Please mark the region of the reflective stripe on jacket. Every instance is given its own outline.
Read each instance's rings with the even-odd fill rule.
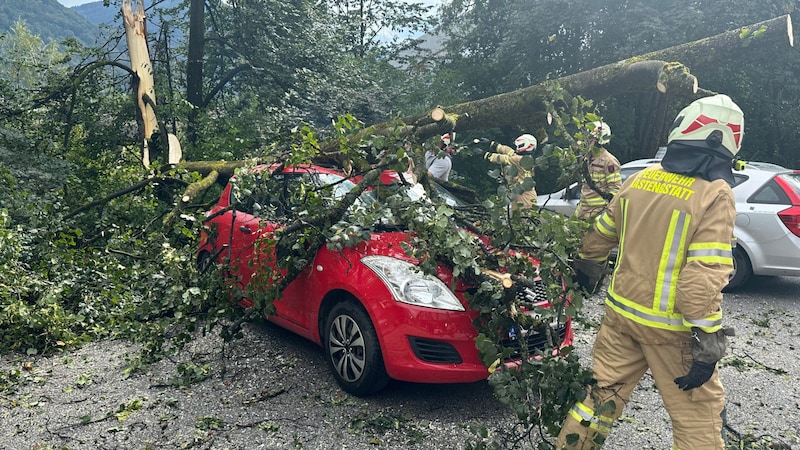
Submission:
[[[721,293],[733,268],[731,245],[735,215],[734,197],[731,188],[722,180],[711,181],[670,173],[657,165],[630,176],[609,205],[607,211],[596,219],[593,232],[586,234],[580,256],[589,259],[604,259],[617,244],[619,249],[614,273],[610,282],[606,302],[608,324],[620,328],[645,342],[658,343],[674,341],[674,332],[685,332],[696,326],[710,333],[722,326]]]

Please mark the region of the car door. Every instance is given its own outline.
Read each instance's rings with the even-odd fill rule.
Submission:
[[[294,279],[283,291],[280,300],[275,302],[276,311],[282,325],[290,327],[296,332],[308,336],[313,334],[311,330],[316,328],[318,307],[325,290],[323,285],[327,285],[332,279],[342,274],[335,271],[325,270],[314,263],[309,263],[301,274]],[[331,192],[320,192],[323,198],[331,196],[336,200],[340,199],[356,185],[339,175],[321,172],[308,168],[284,175],[284,183],[280,201],[286,204],[286,220],[292,220],[303,210],[307,200],[307,189],[312,188],[320,189],[327,185],[333,187]],[[330,252],[339,253],[322,246],[318,252]]]
[[[341,176],[328,173],[320,173],[312,167],[286,168],[281,172],[262,179],[255,184],[231,193],[232,217],[228,218],[234,225],[229,227],[232,261],[241,286],[246,292],[260,292],[269,288],[270,274],[275,266],[277,257],[297,242],[274,242],[275,231],[301,217],[307,205],[309,190],[332,184],[334,198],[340,198],[355,185]],[[321,298],[319,282],[315,271],[310,270],[313,264],[308,264],[305,270],[283,289],[281,297],[274,302],[275,314],[270,319],[303,335],[310,335],[308,330],[315,326],[317,306]]]
[[[227,243],[228,249],[219,256],[230,261],[232,274],[238,279],[240,287],[244,289],[250,283],[258,265],[274,259],[274,253],[262,243],[273,234],[276,227],[280,226],[280,214],[265,214],[266,211],[277,211],[273,197],[274,186],[280,186],[282,182],[281,173],[268,178],[269,185],[262,186],[266,181],[261,177],[256,177],[256,187],[252,189],[230,189],[229,196],[230,211],[222,214],[218,222],[225,224],[218,227],[219,232],[218,239]]]
[[[737,203],[736,234],[738,240],[749,249],[750,258],[754,273],[759,274],[765,267],[771,270],[790,266],[796,262],[796,246],[792,244],[791,240],[796,239],[781,221],[778,213],[792,206],[792,201],[772,177],[768,181],[757,189],[742,203]]]

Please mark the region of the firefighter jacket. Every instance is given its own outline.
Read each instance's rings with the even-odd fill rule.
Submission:
[[[510,147],[500,144],[496,144],[495,153],[488,152],[483,156],[492,163],[508,166],[514,166],[516,169],[516,175],[511,176],[508,172],[507,167],[504,171],[508,180],[510,189],[513,189],[515,185],[522,185],[526,179],[534,177],[534,169],[528,170],[524,169],[520,162],[524,157],[518,154]],[[536,203],[537,195],[535,188],[532,187],[516,195],[513,200],[512,206],[512,210],[516,209],[520,204],[523,209],[529,209]]]
[[[592,181],[601,192],[605,192],[615,195],[619,189],[622,183],[620,172],[620,163],[613,155],[604,148],[600,147],[592,150],[587,157],[586,161],[589,175]],[[604,198],[586,182],[583,182],[581,190],[581,198],[577,209],[575,213],[578,218],[585,219],[592,218],[600,214],[609,202]]]
[[[678,343],[693,326],[708,332],[714,332],[722,328],[721,293],[733,268],[732,244],[735,215],[734,195],[729,185],[722,178],[711,182],[699,178],[667,172],[661,165],[655,165],[633,175],[625,182],[604,213],[596,219],[593,229],[583,240],[580,257],[592,260],[604,260],[615,246],[619,247],[615,268],[607,290],[605,322],[643,343],[658,344]]]

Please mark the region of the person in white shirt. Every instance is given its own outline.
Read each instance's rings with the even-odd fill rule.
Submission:
[[[428,150],[425,154],[425,161],[429,176],[444,181],[448,181],[450,172],[452,168],[452,164],[451,155],[455,152],[450,146],[451,138],[450,134],[443,134],[441,138],[436,150]]]

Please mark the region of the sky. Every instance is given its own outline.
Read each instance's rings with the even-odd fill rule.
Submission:
[[[95,1],[99,1],[97,0],[57,0],[63,5],[69,7],[77,6],[82,4],[89,3]]]

